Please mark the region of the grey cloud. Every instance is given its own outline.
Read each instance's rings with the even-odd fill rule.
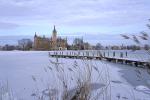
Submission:
[[[150,15],[148,10],[150,9],[150,1],[148,0],[121,0],[123,1],[117,0],[68,0],[4,0],[0,1],[0,19],[5,19],[11,22],[15,22],[15,21],[22,24],[27,24],[37,22],[42,20],[48,23],[55,23],[65,25],[96,25],[115,26],[131,24],[134,24],[138,22],[142,22],[142,20],[146,20]]]
[[[13,29],[19,27],[20,25],[13,23],[1,22],[0,23],[0,29]]]
[[[111,13],[112,12],[108,13],[105,13],[103,17],[103,15],[94,15],[90,16],[92,15],[86,16],[75,16],[74,20],[72,15],[72,19],[65,23],[66,24],[74,26],[90,25],[93,26],[93,25],[98,26],[104,26],[108,27],[113,26],[118,26],[131,25],[136,24],[143,23],[143,20],[147,20],[149,18],[150,14],[148,13],[143,13],[144,16],[141,16],[141,12],[136,12],[138,13],[133,12],[121,13],[117,12]],[[111,18],[109,17],[112,16]],[[120,14],[122,15],[119,15]]]
[[[16,2],[12,3],[7,3],[9,4],[5,3],[0,3],[0,13],[1,11],[0,16],[3,17],[10,17],[8,18],[15,17],[21,17],[32,16],[37,13],[35,9],[31,6],[25,6],[29,4],[17,4],[17,2],[15,3]]]

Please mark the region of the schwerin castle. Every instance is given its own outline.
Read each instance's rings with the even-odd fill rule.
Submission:
[[[50,38],[46,38],[45,36],[42,37],[37,35],[35,31],[34,42],[34,50],[63,50],[67,49],[67,38],[64,38],[64,39],[60,37],[57,37],[57,32],[55,28],[55,25],[54,28],[52,32],[52,36]]]

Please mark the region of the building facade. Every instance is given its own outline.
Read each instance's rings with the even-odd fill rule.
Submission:
[[[54,27],[54,28],[52,32],[52,36],[49,38],[44,37],[46,36],[40,37],[42,36],[37,36],[37,35],[35,32],[34,41],[34,50],[63,50],[67,49],[67,38],[62,38],[57,36],[57,32],[55,26]]]

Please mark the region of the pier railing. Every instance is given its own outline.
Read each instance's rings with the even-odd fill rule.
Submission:
[[[142,51],[138,52],[127,51],[107,50],[91,50],[83,51],[85,50],[81,51],[69,51],[65,50],[67,51],[53,51],[49,52],[49,56],[52,57],[64,58],[81,59],[91,59],[100,60],[104,60],[112,62],[126,64],[133,65],[137,67],[150,67],[150,55],[148,55]]]

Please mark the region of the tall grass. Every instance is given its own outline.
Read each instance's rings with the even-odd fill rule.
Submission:
[[[142,32],[138,35],[134,35],[130,36],[123,34],[120,35],[125,39],[129,40],[129,39],[134,41],[137,45],[139,45],[140,48],[141,46],[144,47],[143,43],[145,43],[142,41],[146,41],[148,44],[149,47],[150,45],[150,37],[148,33],[143,31],[144,32]],[[150,60],[146,61],[149,63],[147,63],[145,68],[146,68],[148,73],[150,74]],[[146,50],[147,52],[146,51],[147,55],[150,55],[150,48],[147,49],[149,50]],[[150,26],[148,23],[147,25],[150,30]],[[143,58],[141,57],[141,59],[145,59]],[[150,19],[149,20],[150,22]]]
[[[111,98],[110,82],[108,68],[107,70],[107,66],[100,70],[100,68],[98,68],[98,65],[94,63],[90,60],[87,60],[83,59],[79,64],[79,62],[75,60],[73,64],[74,65],[66,66],[65,63],[61,63],[57,57],[55,61],[50,60],[50,65],[52,65],[44,69],[46,73],[51,73],[52,76],[51,77],[55,78],[55,81],[52,83],[56,85],[54,86],[55,85],[51,86],[52,85],[47,86],[47,95],[44,94],[42,90],[40,93],[40,91],[33,93],[33,95],[36,99],[41,100],[110,100]],[[36,78],[34,77],[32,77],[33,81],[36,82]]]
[[[8,82],[6,83],[2,83],[4,84],[0,83],[0,100],[16,100],[16,98],[14,98],[13,93],[13,92],[10,87],[9,88]]]

